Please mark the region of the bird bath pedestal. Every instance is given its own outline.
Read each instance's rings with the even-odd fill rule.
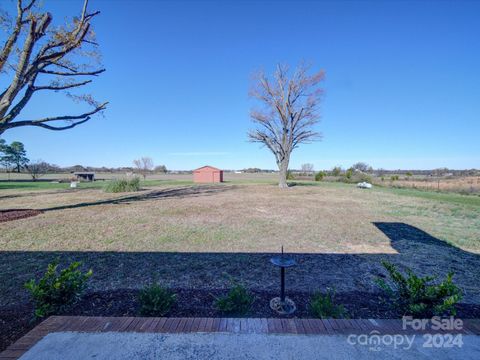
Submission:
[[[286,315],[291,314],[296,311],[296,305],[292,300],[285,296],[285,269],[296,265],[295,259],[284,256],[283,247],[281,255],[271,258],[271,263],[276,266],[280,268],[280,279],[281,283],[280,292],[280,297],[275,297],[270,301],[270,305],[271,309],[278,313],[282,315]]]

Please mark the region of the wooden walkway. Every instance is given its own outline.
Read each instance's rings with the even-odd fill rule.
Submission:
[[[49,333],[67,331],[90,332],[142,332],[165,333],[182,333],[201,332],[212,333],[216,332],[237,333],[292,334],[329,335],[356,334],[368,334],[374,330],[379,334],[403,334],[420,333],[411,329],[403,330],[401,320],[355,319],[328,320],[310,319],[221,318],[168,318],[124,317],[93,317],[71,316],[52,316],[45,320],[0,354],[0,360],[10,360],[19,358],[45,336]],[[458,331],[444,331],[450,333],[460,333],[470,335],[480,335],[480,319],[468,319],[463,321],[463,328]],[[435,331],[436,334],[442,331]]]

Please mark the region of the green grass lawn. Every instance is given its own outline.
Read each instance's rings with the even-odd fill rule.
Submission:
[[[452,204],[465,205],[480,206],[480,196],[474,195],[463,195],[454,193],[442,192],[423,190],[400,188],[392,188],[376,187],[375,190],[378,191],[384,191],[404,196],[416,197],[431,200],[450,203]]]
[[[428,190],[405,188],[398,188],[378,186],[374,186],[371,190],[366,188],[365,191],[384,192],[404,196],[414,197],[457,205],[468,205],[476,207],[480,207],[480,196],[474,194],[470,195],[466,195],[450,192],[441,192]],[[340,182],[331,182],[293,181],[289,181],[290,186],[318,186],[342,188],[356,187],[356,184],[352,184]]]
[[[12,181],[8,182],[0,182],[0,190],[36,190],[59,189],[66,189],[70,188],[70,183],[62,183],[39,181]],[[78,183],[78,188],[101,188],[105,184],[103,181],[101,182]]]
[[[9,182],[0,182],[0,190],[39,190],[70,189],[70,183],[64,183],[40,181],[11,181]],[[141,185],[145,187],[178,185],[190,185],[194,183],[192,181],[178,180],[148,180],[141,181]],[[82,189],[92,189],[105,187],[110,180],[104,180],[106,181],[84,182],[77,183],[77,188]]]

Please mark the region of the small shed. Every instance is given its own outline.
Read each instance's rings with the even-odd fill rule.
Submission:
[[[193,176],[195,184],[196,183],[216,183],[223,182],[223,170],[210,166],[203,166],[193,171]]]
[[[80,181],[95,181],[95,172],[75,172],[74,175],[75,175],[77,180]]]

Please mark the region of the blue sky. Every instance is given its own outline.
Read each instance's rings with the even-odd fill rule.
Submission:
[[[274,158],[266,149],[247,141],[246,132],[251,126],[249,111],[253,104],[248,94],[252,72],[263,67],[269,73],[279,61],[295,65],[303,59],[326,71],[325,94],[321,108],[322,120],[317,129],[325,135],[322,142],[302,146],[293,153],[290,167],[299,168],[302,163],[313,163],[316,169],[327,169],[337,165],[347,167],[358,161],[365,161],[377,168],[480,168],[480,2],[446,1],[307,1],[216,1],[210,2],[190,1],[90,0],[90,8],[102,11],[94,23],[107,71],[87,89],[99,99],[110,102],[104,118],[96,117],[86,124],[62,133],[32,128],[13,129],[3,135],[7,141],[19,140],[24,143],[30,157],[62,165],[129,166],[134,158],[149,156],[158,164],[164,164],[170,169],[189,169],[208,164],[228,169],[251,167],[275,168]],[[24,114],[24,118],[79,112],[80,108],[59,93],[34,99]],[[82,0],[44,0],[45,5],[58,22],[80,11]]]

